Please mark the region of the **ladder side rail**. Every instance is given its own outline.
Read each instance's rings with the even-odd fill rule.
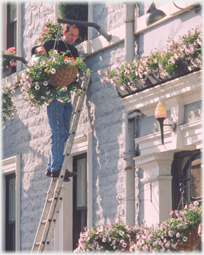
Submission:
[[[56,225],[60,210],[62,203],[66,190],[66,188],[62,188],[57,201],[55,207],[52,218],[52,221],[50,223],[49,228],[47,232],[46,241],[43,248],[43,251],[48,251],[53,235],[54,231]]]
[[[63,192],[65,193],[66,189],[65,188],[61,188],[60,192],[55,192],[54,196],[53,196],[49,212],[47,220],[45,224],[44,230],[42,235],[38,250],[39,251],[43,251],[45,246],[45,245],[49,246],[51,240],[47,240],[47,238],[49,231],[50,227],[54,222],[56,225],[55,219],[53,217],[58,201],[60,197],[60,196],[64,195]]]
[[[44,227],[45,227],[45,223],[41,223],[43,222],[47,219],[49,211],[50,205],[51,207],[51,202],[48,201],[53,197],[54,191],[56,184],[57,180],[56,179],[52,179],[50,185],[49,189],[47,193],[47,195],[44,206],[39,223],[36,234],[33,244],[32,249],[32,251],[36,251],[37,248],[38,250],[38,245],[35,244],[41,242],[42,235]]]

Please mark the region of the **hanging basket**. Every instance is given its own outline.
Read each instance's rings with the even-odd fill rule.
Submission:
[[[50,85],[57,87],[60,87],[67,86],[73,82],[76,78],[78,71],[78,70],[77,66],[72,65],[74,66],[70,66],[72,67],[64,65],[66,66],[62,66],[57,69],[55,74],[49,74],[48,77],[51,81]]]
[[[189,228],[187,234],[186,233],[187,241],[185,242],[183,242],[178,245],[178,250],[181,251],[190,251],[194,249],[199,243],[201,239],[199,235],[198,234],[198,228]]]

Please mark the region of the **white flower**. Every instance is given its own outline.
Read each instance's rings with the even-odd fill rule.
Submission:
[[[48,84],[48,81],[44,81],[43,84],[45,86],[49,85]]]
[[[35,87],[36,90],[39,90],[40,88],[39,84],[38,86],[37,84]]]
[[[56,73],[56,69],[54,68],[52,68],[51,73],[51,74],[55,74]]]

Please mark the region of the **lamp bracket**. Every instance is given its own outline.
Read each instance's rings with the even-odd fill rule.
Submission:
[[[174,132],[176,131],[176,126],[177,128],[176,122],[173,122],[172,118],[171,121],[170,119],[168,124],[162,124],[165,126],[170,126],[173,133]]]

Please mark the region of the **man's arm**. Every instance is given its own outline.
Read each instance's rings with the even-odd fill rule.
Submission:
[[[50,40],[45,41],[42,46],[44,47],[47,53],[47,55],[49,51],[54,48],[55,40],[50,39]]]

